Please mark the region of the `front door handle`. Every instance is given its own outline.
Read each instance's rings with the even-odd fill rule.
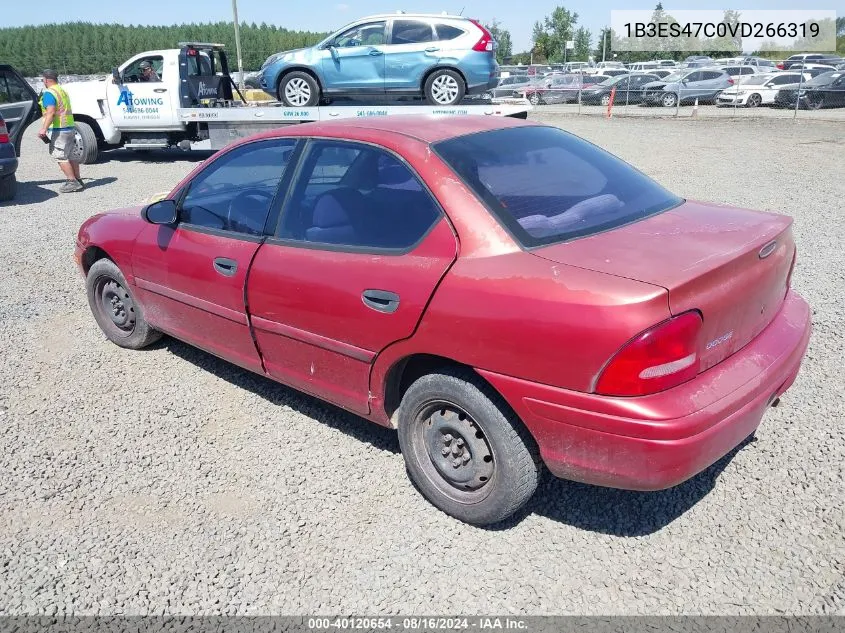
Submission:
[[[237,270],[237,262],[231,259],[220,257],[214,259],[213,266],[218,273],[225,276],[233,276]]]
[[[376,49],[372,49],[369,51],[369,55],[374,56],[382,55],[384,53],[381,51]]]
[[[393,313],[398,309],[400,298],[398,294],[388,291],[373,289],[367,289],[362,294],[362,301],[368,307],[377,311],[385,313]]]
[[[165,88],[158,88],[153,90],[156,93],[163,93],[167,92],[167,89]]]
[[[423,50],[425,50],[425,52],[435,52],[441,50],[437,47],[429,47]]]

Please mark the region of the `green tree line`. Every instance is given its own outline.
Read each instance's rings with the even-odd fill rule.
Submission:
[[[75,22],[10,28],[0,28],[0,62],[13,65],[26,75],[35,75],[45,68],[53,68],[62,74],[102,74],[136,54],[148,50],[174,48],[181,41],[211,42],[225,44],[230,53],[230,65],[235,69],[234,29],[230,22],[160,26],[140,26]],[[241,40],[245,70],[257,70],[268,56],[277,52],[312,45],[324,37],[323,33],[290,30],[267,24],[253,24],[241,25]]]

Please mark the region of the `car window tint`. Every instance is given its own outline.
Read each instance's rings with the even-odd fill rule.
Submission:
[[[13,73],[6,71],[0,71],[0,103],[13,103],[32,100],[32,96],[26,85]]]
[[[151,56],[138,59],[127,66],[123,72],[123,78],[124,82],[138,82],[142,81],[142,75],[141,64],[144,62],[149,62],[153,69],[159,77],[159,81],[164,81],[163,60],[163,56]]]
[[[390,249],[406,249],[418,242],[438,219],[440,211],[431,196],[408,166],[391,154],[373,147],[340,142],[323,141],[314,143],[306,159],[292,198],[285,210],[280,237],[316,244],[328,244],[340,247]],[[331,166],[332,176],[327,177],[325,172]]]
[[[683,201],[628,164],[595,146],[559,129],[545,126],[526,126],[467,135],[434,144],[434,149],[452,168],[524,246],[531,247],[581,237],[631,222],[678,205]]]
[[[277,189],[294,149],[295,140],[276,140],[249,143],[227,153],[214,161],[191,182],[188,192],[181,204],[180,221],[192,225],[249,234],[262,234]]]
[[[437,23],[435,27],[437,32],[437,38],[441,41],[446,41],[458,38],[464,34],[464,31],[456,27],[450,25]]]
[[[337,47],[370,46],[386,44],[386,22],[384,21],[366,23],[355,26],[344,32],[336,38],[334,44]]]
[[[405,44],[430,42],[434,40],[434,36],[432,28],[430,24],[424,22],[412,20],[394,20],[391,39],[391,44],[398,45]]]

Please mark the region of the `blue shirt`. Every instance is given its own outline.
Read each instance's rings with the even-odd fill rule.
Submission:
[[[52,106],[55,107],[57,106],[57,102],[55,97],[50,91],[45,91],[42,98],[43,100],[43,105],[45,109]],[[74,127],[69,127],[59,128],[53,127],[52,130],[57,131],[69,131],[74,130]]]

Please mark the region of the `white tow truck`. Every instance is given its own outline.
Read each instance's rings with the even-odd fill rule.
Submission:
[[[77,159],[84,164],[94,163],[102,150],[121,148],[140,151],[176,147],[186,150],[217,150],[238,138],[283,125],[340,118],[414,114],[453,116],[472,114],[526,118],[531,105],[516,103],[461,104],[445,107],[422,105],[324,105],[306,108],[292,108],[268,101],[248,102],[231,79],[226,55],[221,44],[187,42],[179,44],[179,48],[144,52],[134,56],[113,71],[110,77],[99,80],[64,84],[70,98],[77,129]],[[145,75],[141,65],[151,65],[154,73]]]

